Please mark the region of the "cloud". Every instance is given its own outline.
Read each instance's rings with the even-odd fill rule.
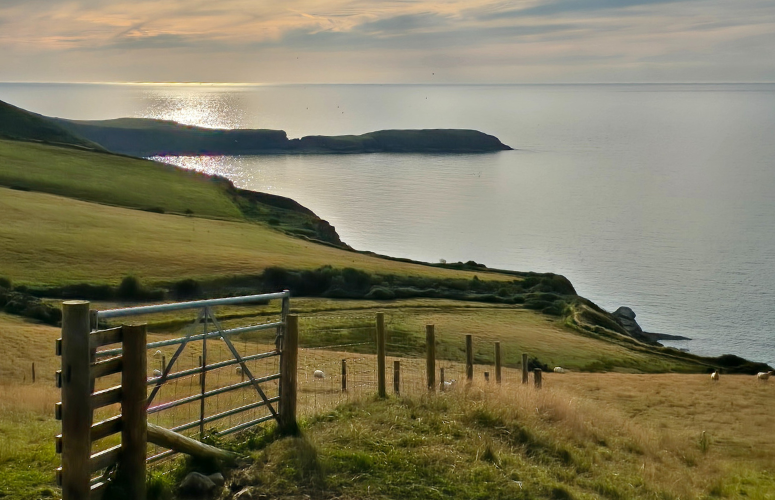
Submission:
[[[584,12],[594,12],[604,10],[619,10],[637,7],[649,7],[662,4],[699,1],[697,0],[561,0],[549,2],[541,2],[531,7],[515,9],[509,9],[492,12],[479,17],[483,20],[510,19],[519,17],[542,16],[550,16],[564,14]]]
[[[0,80],[33,78],[25,75],[49,75],[53,79],[83,80],[83,67],[91,74],[120,75],[134,81],[133,68],[142,68],[146,75],[163,68],[164,79],[196,79],[196,70],[207,76],[206,68],[218,67],[220,80],[241,79],[249,66],[260,64],[259,81],[316,81],[322,69],[357,80],[410,78],[413,68],[426,68],[430,62],[448,67],[451,81],[480,81],[496,74],[499,80],[528,81],[550,77],[559,81],[575,78],[579,67],[588,64],[601,79],[627,74],[645,74],[662,64],[659,75],[687,75],[674,69],[683,61],[735,75],[729,79],[759,78],[763,74],[775,74],[775,62],[762,55],[775,52],[775,41],[767,34],[775,31],[775,5],[769,0],[577,0],[446,0],[442,1],[288,0],[280,3],[245,0],[58,0],[0,0]],[[313,54],[316,63],[293,61]],[[546,71],[530,73],[538,65]]]
[[[369,33],[399,35],[414,32],[447,27],[451,25],[450,19],[446,16],[431,12],[424,12],[416,14],[405,14],[363,23],[358,26],[358,31]]]

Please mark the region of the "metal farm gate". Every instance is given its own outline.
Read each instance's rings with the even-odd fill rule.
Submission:
[[[282,432],[296,432],[296,371],[298,347],[298,317],[289,315],[290,293],[286,292],[105,310],[90,310],[90,303],[83,301],[64,302],[63,307],[62,338],[57,341],[57,354],[62,356],[62,369],[57,374],[57,384],[62,390],[62,402],[57,404],[56,415],[62,422],[62,434],[56,437],[57,452],[61,453],[62,465],[57,471],[57,479],[62,488],[63,500],[99,498],[112,481],[119,481],[131,498],[144,499],[146,464],[166,458],[178,452],[210,448],[216,454],[219,450],[196,442],[185,434],[196,430],[200,441],[206,434],[206,427],[221,424],[214,432],[220,437],[275,419]],[[110,321],[123,318],[162,315],[160,322],[174,325],[181,320],[168,314],[186,310],[196,311],[196,318],[184,328],[184,333],[148,342],[146,324],[97,329]],[[245,326],[223,327],[225,323],[258,313],[234,311],[242,306],[267,304],[274,300],[281,300],[280,311],[261,313],[274,320]],[[271,343],[248,342],[245,335],[263,331],[275,332]],[[216,316],[215,307],[233,307],[232,311]],[[120,342],[120,347],[104,348]]]

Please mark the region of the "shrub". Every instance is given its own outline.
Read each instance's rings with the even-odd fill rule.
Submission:
[[[0,288],[4,288],[10,290],[12,289],[12,283],[10,279],[4,277],[0,277]]]
[[[142,290],[141,284],[137,278],[133,276],[126,276],[121,282],[116,291],[116,296],[121,299],[128,300],[136,299],[141,294]]]
[[[61,320],[62,314],[60,309],[50,304],[43,302],[38,298],[26,293],[15,291],[0,291],[0,306],[6,313],[18,315],[37,320],[50,325],[57,326]]]
[[[202,289],[200,283],[193,279],[185,279],[173,284],[172,289],[174,296],[178,299],[185,299],[194,298],[202,294]]]
[[[369,274],[365,272],[351,268],[346,268],[342,270],[341,274],[347,289],[354,291],[364,291],[368,289],[371,284],[371,278]]]

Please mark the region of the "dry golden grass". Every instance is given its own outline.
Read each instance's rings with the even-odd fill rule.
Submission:
[[[644,422],[666,432],[681,436],[685,442],[698,441],[705,430],[710,454],[758,461],[764,466],[775,468],[775,383],[758,381],[754,376],[738,375],[722,376],[718,382],[711,381],[709,375],[679,375],[675,374],[629,375],[570,373],[568,374],[548,374],[548,384],[564,391],[571,391],[579,397],[595,401],[606,408],[614,409],[633,421]]]
[[[522,385],[520,370],[504,369],[503,386],[494,384],[494,367],[477,364],[473,388],[465,388],[463,366],[455,360],[439,360],[436,367],[445,369],[446,380],[457,379],[457,387],[445,396],[464,423],[490,428],[468,444],[482,452],[511,457],[514,446],[487,420],[517,422],[543,443],[554,443],[572,454],[575,470],[543,471],[532,480],[561,476],[578,498],[591,498],[589,491],[616,493],[620,499],[662,493],[664,498],[699,498],[712,493],[736,499],[744,491],[752,498],[769,499],[770,485],[775,492],[775,481],[767,472],[775,469],[775,381],[759,382],[750,376],[724,376],[714,384],[707,375],[592,373],[544,373],[544,390]],[[26,491],[21,498],[35,498],[41,488],[50,487],[58,460],[53,451],[53,437],[59,430],[53,415],[53,403],[59,399],[59,391],[53,387],[53,374],[60,363],[53,350],[59,329],[25,322],[16,317],[0,314],[0,342],[10,350],[0,360],[0,475],[0,491]],[[376,391],[376,356],[352,351],[351,345],[334,349],[301,349],[299,356],[299,412],[303,419],[312,419],[347,402],[368,401]],[[439,301],[418,301],[387,311],[389,329],[409,329],[422,336],[424,323],[433,321],[442,344],[447,333],[462,345],[462,331],[473,331],[478,339],[494,340],[498,333],[516,335],[515,348],[548,342],[562,327],[516,311],[497,310],[513,321],[486,325],[495,309],[484,305],[457,309],[446,303],[439,307]],[[324,301],[298,300],[296,308],[319,312],[302,316],[302,332],[312,345],[334,345],[332,332],[361,327],[361,321],[370,321],[377,304]],[[424,358],[387,357],[387,391],[393,395],[393,360],[401,361],[400,399],[426,398]],[[207,401],[207,415],[258,400],[254,391],[248,387]],[[170,428],[197,419],[198,402],[152,416],[151,421]],[[198,377],[188,377],[165,385],[156,401],[168,401],[199,392]],[[241,381],[233,366],[209,373],[207,390]],[[234,344],[243,355],[270,351],[273,345],[239,337]],[[202,343],[190,344],[179,359],[176,371],[197,365]],[[207,426],[208,430],[223,429],[267,413],[263,408]],[[222,341],[208,341],[208,359],[213,362],[230,358]],[[277,357],[250,364],[257,377],[277,371]],[[348,392],[341,393],[341,359],[348,360]],[[554,360],[566,360],[579,355],[558,344]],[[29,384],[29,366],[35,360],[39,383]],[[254,322],[255,317],[226,320],[225,327]],[[444,457],[446,445],[436,444],[427,454]],[[530,467],[528,458],[515,456],[512,467]],[[149,351],[149,372],[159,367],[160,360]],[[116,412],[117,407],[98,411],[98,420]],[[95,446],[95,452],[116,443],[107,439]],[[579,337],[584,342],[606,349],[601,341]],[[116,378],[100,380],[99,388],[117,383]],[[173,334],[153,333],[148,341],[166,338]],[[264,385],[270,397],[276,393],[276,383]],[[318,368],[326,373],[325,379],[315,379],[312,374]],[[160,349],[169,360],[176,346]],[[362,433],[373,433],[368,423],[360,423]],[[326,310],[337,305],[351,308],[343,311]],[[484,384],[484,371],[489,371],[491,383]],[[277,314],[272,308],[260,312]],[[258,315],[258,321],[272,320]]]
[[[2,355],[0,355],[0,384],[20,384],[31,382],[31,364],[35,363],[37,380],[41,383],[53,387],[55,370],[59,369],[60,361],[55,354],[55,340],[60,337],[60,329],[51,326],[29,322],[18,316],[0,313],[0,345],[2,345]]]

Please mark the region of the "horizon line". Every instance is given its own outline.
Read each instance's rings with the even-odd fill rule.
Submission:
[[[381,83],[369,82],[312,83],[306,82],[181,82],[165,81],[149,82],[127,81],[0,81],[0,84],[25,85],[100,85],[153,86],[188,86],[192,87],[203,86],[223,87],[270,86],[335,86],[354,85],[365,86],[369,85],[378,86],[418,86],[422,85],[433,86],[521,86],[555,85],[559,86],[584,85],[731,85],[740,84],[761,85],[775,84],[775,81],[710,81],[638,82],[492,82],[488,83],[476,82],[447,82],[443,83],[423,82],[385,82]]]

